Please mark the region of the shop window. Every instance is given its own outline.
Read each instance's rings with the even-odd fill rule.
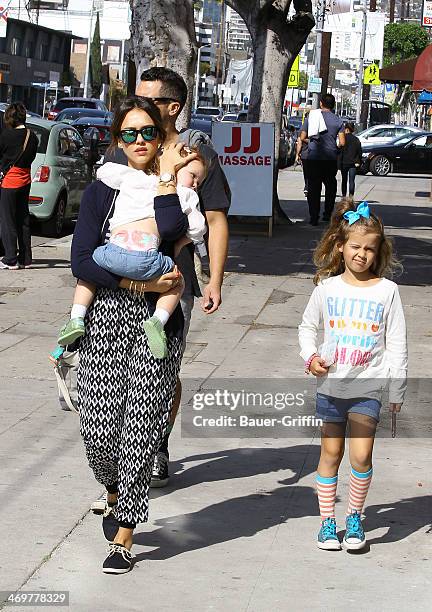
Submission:
[[[11,55],[19,55],[20,47],[20,41],[19,39],[14,37],[11,41]]]

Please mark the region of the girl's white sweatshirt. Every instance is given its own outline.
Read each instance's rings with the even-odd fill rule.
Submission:
[[[154,198],[157,194],[159,178],[157,175],[149,175],[144,172],[124,165],[111,162],[107,162],[97,170],[97,178],[110,187],[120,191],[116,200],[114,213],[110,221],[110,227],[111,231],[128,223],[148,218],[154,218]],[[189,227],[187,234],[194,244],[202,242],[206,229],[205,219],[199,208],[199,199],[197,193],[192,189],[178,185],[177,192],[182,210],[187,215]]]
[[[407,351],[406,328],[404,314],[397,285],[388,279],[383,278],[373,286],[359,287],[348,284],[339,275],[320,282],[313,292],[304,313],[299,329],[300,355],[306,362],[313,353],[319,353],[317,340],[320,323],[324,324],[324,342],[330,344],[336,341],[335,362],[329,369],[327,375],[317,378],[317,392],[334,397],[350,398],[359,397],[373,397],[381,400],[382,392],[390,380],[389,391],[389,402],[402,403],[406,387],[407,367]]]

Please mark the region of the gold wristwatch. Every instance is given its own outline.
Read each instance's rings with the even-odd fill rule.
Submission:
[[[171,185],[175,186],[176,184],[176,176],[170,173],[162,173],[159,178],[159,184],[163,186],[167,186]]]

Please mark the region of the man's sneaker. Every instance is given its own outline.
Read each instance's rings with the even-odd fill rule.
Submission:
[[[143,322],[143,328],[147,337],[149,349],[155,358],[160,359],[167,357],[167,344],[166,335],[162,324],[157,317],[153,317]]]
[[[159,451],[155,457],[151,481],[149,486],[152,488],[161,488],[167,486],[169,479],[168,467],[169,465],[169,456],[167,452]]]
[[[93,502],[92,503],[90,509],[94,514],[98,514],[100,515],[104,513],[107,506],[107,492],[105,491],[98,499]]]
[[[109,553],[103,564],[103,572],[110,574],[122,574],[130,571],[132,564],[132,554],[124,545],[111,543],[109,547]]]
[[[343,544],[346,550],[359,550],[363,548],[366,543],[366,538],[361,521],[361,517],[357,510],[346,516],[346,531],[345,535],[343,539]]]
[[[317,540],[317,544],[318,548],[325,550],[341,550],[341,545],[337,535],[336,528],[336,522],[334,518],[326,518],[323,522],[322,520],[321,528],[319,532]]]
[[[102,525],[103,532],[105,537],[108,542],[113,542],[118,531],[120,526],[118,521],[115,515],[115,511],[116,505],[112,506],[106,504],[105,510],[103,514]]]
[[[76,317],[78,318],[70,319],[61,329],[57,341],[60,346],[66,346],[71,344],[78,338],[84,335],[85,333],[84,319],[80,317]]]
[[[19,270],[19,266],[18,264],[12,265],[5,264],[1,259],[0,262],[0,269],[9,270]]]

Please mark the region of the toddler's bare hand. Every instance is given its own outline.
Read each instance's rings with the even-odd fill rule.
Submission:
[[[389,412],[393,412],[397,413],[401,411],[402,404],[400,403],[389,403]]]

